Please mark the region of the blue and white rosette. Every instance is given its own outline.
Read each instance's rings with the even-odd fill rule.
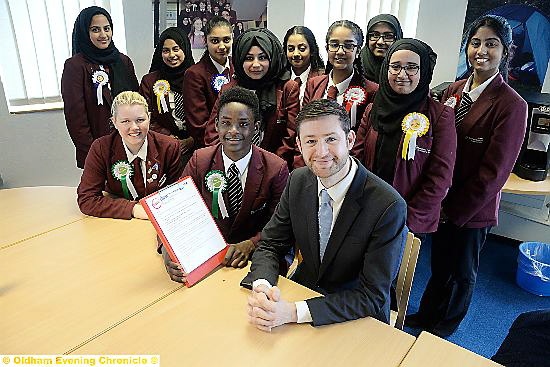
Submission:
[[[99,105],[103,105],[102,91],[103,87],[104,86],[109,82],[109,78],[107,73],[103,70],[96,70],[92,75],[92,81],[96,89],[97,104]]]
[[[222,87],[222,86],[226,84],[230,81],[228,77],[223,74],[216,74],[218,75],[214,75],[212,79],[211,84],[213,88],[218,94]]]
[[[134,200],[139,196],[135,188],[131,179],[133,172],[133,166],[127,161],[121,160],[113,163],[111,170],[113,177],[121,182],[123,194],[126,199],[130,200],[130,193]]]
[[[207,187],[209,191],[213,193],[212,202],[212,206],[211,211],[214,218],[218,218],[218,212],[222,214],[222,218],[227,218],[229,215],[226,207],[224,201],[222,193],[227,187],[227,180],[223,172],[219,170],[212,170],[206,174],[205,181]]]

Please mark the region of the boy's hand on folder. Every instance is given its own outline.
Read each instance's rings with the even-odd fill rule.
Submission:
[[[169,254],[166,250],[164,246],[162,246],[162,254],[166,270],[172,280],[176,282],[183,283],[187,282],[187,274],[183,270],[180,264],[172,261]]]
[[[246,266],[249,259],[251,255],[255,248],[254,243],[250,240],[246,240],[235,244],[230,244],[227,252],[223,262],[222,263],[223,265],[228,266],[242,268]]]

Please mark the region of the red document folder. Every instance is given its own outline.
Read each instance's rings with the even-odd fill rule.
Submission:
[[[181,262],[177,257],[163,230],[159,224],[153,210],[149,206],[148,200],[160,195],[170,189],[172,186],[181,184],[186,182],[188,188],[196,191],[201,200],[199,205],[203,205],[209,213],[209,210],[192,179],[190,176],[187,176],[177,181],[177,182],[162,189],[141,199],[140,203],[145,210],[158,235],[161,239],[163,244],[168,252],[172,261],[181,264]],[[211,272],[222,263],[228,249],[227,244],[222,250],[216,253],[203,263],[192,271],[188,272],[184,266],[184,270],[188,274],[186,286],[191,287]],[[209,217],[212,221],[221,237],[223,237],[213,217],[210,215]]]

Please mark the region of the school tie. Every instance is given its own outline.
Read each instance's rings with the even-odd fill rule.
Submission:
[[[235,217],[237,214],[241,206],[243,197],[243,191],[241,181],[239,175],[239,171],[234,162],[229,166],[228,175],[228,192],[230,216]]]
[[[336,100],[338,93],[338,89],[333,85],[328,88],[327,94],[327,98],[331,100]]]
[[[133,175],[133,183],[136,190],[138,194],[139,199],[140,198],[144,197],[146,193],[141,166],[141,158],[139,157],[135,157],[132,163],[133,163],[134,174]]]
[[[226,67],[223,72],[222,74],[228,78],[229,81],[231,77],[230,76],[230,72],[229,68]]]
[[[473,102],[471,98],[468,93],[463,93],[460,105],[456,113],[455,120],[455,126],[458,126],[463,120],[465,116],[469,111],[473,103]]]
[[[299,87],[300,86],[302,85],[302,81],[300,77],[296,77],[295,79],[294,77],[294,81],[298,83]]]
[[[333,214],[331,202],[331,199],[326,189],[321,190],[321,195],[318,214],[319,226],[319,234],[320,256],[322,262],[324,255],[330,236],[331,227],[333,218]]]

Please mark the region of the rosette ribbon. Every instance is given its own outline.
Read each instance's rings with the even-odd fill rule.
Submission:
[[[153,91],[157,98],[157,110],[161,113],[170,112],[164,96],[169,93],[170,89],[170,85],[168,81],[160,79],[156,81],[153,86]]]
[[[223,172],[219,170],[213,170],[208,172],[205,178],[205,182],[208,189],[213,195],[212,200],[212,204],[211,213],[214,218],[219,218],[219,214],[221,214],[223,219],[229,216],[223,197],[222,193],[226,190],[228,184],[225,176]]]
[[[350,86],[344,93],[344,105],[347,112],[350,113],[351,125],[353,127],[355,127],[356,123],[357,106],[365,103],[367,98],[367,93],[365,89],[359,86]]]
[[[401,155],[403,159],[414,159],[415,155],[416,147],[416,143],[417,137],[423,136],[427,132],[429,128],[429,122],[428,118],[424,114],[417,112],[412,112],[405,116],[402,122],[402,129],[405,133]]]
[[[136,199],[138,196],[137,190],[135,188],[131,179],[133,172],[133,166],[127,161],[122,160],[115,162],[112,166],[111,170],[113,177],[121,182],[122,189],[124,197],[129,200]],[[132,199],[130,196],[131,193]]]

